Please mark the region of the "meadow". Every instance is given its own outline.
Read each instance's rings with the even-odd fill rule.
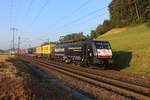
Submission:
[[[114,56],[113,55],[114,64],[116,68],[115,69],[117,70],[134,73],[138,74],[149,75],[150,75],[150,27],[149,27],[145,24],[141,24],[143,25],[131,26],[127,27],[118,29],[114,29],[107,33],[97,38],[97,40],[106,40],[110,42],[112,47]],[[123,31],[118,31],[118,30],[122,30]]]

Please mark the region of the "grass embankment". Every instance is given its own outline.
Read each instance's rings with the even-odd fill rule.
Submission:
[[[107,33],[97,38],[97,40],[106,40],[110,41],[111,45],[113,49],[114,55],[114,64],[115,64],[117,68],[116,69],[123,71],[135,73],[139,74],[150,75],[150,28],[143,24],[144,25],[134,26],[130,26],[125,28],[115,29],[114,29]],[[116,33],[115,31],[116,29]]]

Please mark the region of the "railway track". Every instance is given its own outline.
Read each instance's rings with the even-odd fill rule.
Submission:
[[[78,79],[89,83],[98,87],[101,87],[112,91],[135,99],[150,100],[150,88],[145,87],[133,84],[127,83],[122,81],[111,79],[111,78],[100,75],[99,75],[89,72],[75,68],[63,66],[58,65],[44,61],[36,59],[32,59],[31,57],[20,57],[19,59],[26,61],[27,61],[32,64],[41,68],[44,68],[46,70],[54,70],[61,73]]]

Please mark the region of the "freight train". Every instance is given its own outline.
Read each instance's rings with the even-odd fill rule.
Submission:
[[[43,45],[35,47],[34,51],[35,50],[35,52],[33,52],[33,54],[41,56],[50,56],[52,52],[52,48],[56,45],[54,44],[46,44],[48,45]]]
[[[109,42],[107,41],[88,40],[87,40],[84,40],[80,41],[73,41],[65,42],[57,44],[52,44],[44,45],[33,48],[28,49],[28,52],[26,53],[41,56],[46,56],[50,58],[51,59],[62,61],[68,63],[74,63],[85,66],[97,65],[108,66],[108,65],[111,66],[112,64],[112,50]]]

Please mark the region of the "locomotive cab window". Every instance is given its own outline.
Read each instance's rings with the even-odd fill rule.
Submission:
[[[107,42],[95,42],[96,48],[97,49],[111,49],[110,44]]]

